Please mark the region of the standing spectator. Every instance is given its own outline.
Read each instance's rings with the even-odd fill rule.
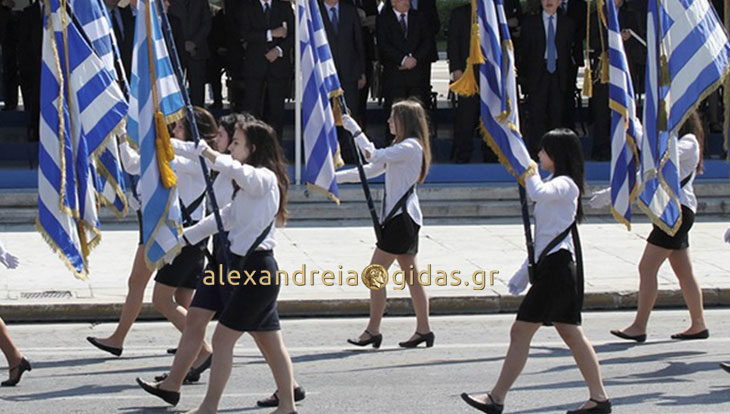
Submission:
[[[320,7],[325,29],[333,58],[340,82],[344,91],[344,96],[351,116],[359,120],[361,111],[360,104],[359,90],[365,87],[366,82],[365,69],[365,54],[359,15],[357,10],[353,5],[336,0],[324,0]],[[344,142],[346,133],[342,127],[338,127],[338,137],[343,160],[347,163],[355,163],[355,158],[351,146]]]
[[[124,7],[119,6],[120,0],[105,0],[105,2],[119,50],[120,56],[127,80],[131,78],[131,74],[132,56],[134,45],[135,20],[136,12],[131,4]]]
[[[359,89],[359,102],[360,114],[359,123],[363,126],[363,130],[367,132],[367,102],[370,88],[373,83],[374,72],[373,69],[375,62],[379,60],[375,43],[376,29],[376,21],[378,14],[378,0],[348,0],[356,6],[361,23],[362,31],[362,39],[364,47],[365,59],[365,68],[366,82],[364,86]]]
[[[541,0],[542,13],[526,17],[521,32],[521,60],[518,67],[524,91],[527,95],[531,130],[527,132],[529,152],[534,158],[537,154],[539,141],[545,132],[561,126],[563,118],[563,107],[569,83],[568,78],[575,40],[575,27],[573,21],[558,12],[559,0]]]
[[[210,57],[207,62],[206,75],[207,81],[211,86],[213,99],[213,103],[210,109],[217,110],[222,109],[222,89],[221,78],[225,69],[227,56],[226,39],[227,34],[226,29],[226,24],[225,9],[223,8],[211,5],[212,21],[211,30],[208,36],[208,47],[210,51]]]
[[[243,70],[245,89],[244,109],[258,118],[264,120],[273,126],[281,142],[282,138],[284,107],[284,101],[289,92],[290,83],[293,71],[291,56],[294,44],[294,18],[290,3],[278,0],[252,0],[240,9],[236,20],[240,26],[241,37],[245,43],[245,63]]]
[[[241,35],[240,26],[240,22],[236,20],[246,3],[239,0],[225,0],[224,6],[225,12],[225,22],[227,58],[227,64],[226,69],[228,76],[229,85],[228,92],[228,98],[233,112],[243,112],[244,104],[244,96],[245,86],[243,69],[245,52]]]
[[[515,61],[519,61],[520,42],[521,30],[521,24],[523,17],[523,12],[520,0],[505,0],[504,5],[505,16],[506,16],[511,38],[514,48]]]
[[[30,120],[27,129],[30,140],[39,141],[38,127],[40,114],[40,81],[41,73],[43,25],[41,5],[39,1],[34,0],[22,10],[21,23],[18,28],[18,38],[23,39],[22,46],[22,53],[18,53],[21,88],[23,92],[24,106],[29,115]]]
[[[209,5],[207,0],[170,0],[168,14],[177,52],[179,56],[189,84],[191,104],[195,106],[204,107],[205,97],[206,61],[209,57],[208,44],[207,40],[211,27],[212,17]]]
[[[567,84],[567,90],[565,94],[563,126],[574,130],[576,119],[576,92],[577,88],[576,84],[578,71],[579,67],[584,67],[584,49],[583,45],[586,34],[587,5],[585,0],[562,0],[561,8],[566,16],[573,20],[575,27],[575,46],[573,50],[572,60],[569,69]]]
[[[419,13],[410,9],[409,0],[393,0],[393,5],[391,9],[385,8],[377,18],[377,39],[383,70],[383,87],[385,99],[385,113],[389,114],[395,100],[411,97],[418,97],[427,109],[429,86],[430,59],[433,51],[433,32],[428,26],[427,20]],[[393,137],[386,127],[385,144],[389,144]]]
[[[17,109],[18,99],[18,87],[20,86],[18,62],[19,54],[19,48],[23,46],[19,39],[18,33],[21,21],[21,10],[17,8],[13,0],[0,0],[0,9],[2,9],[3,20],[3,24],[0,28],[2,43],[3,88],[4,92],[4,111],[13,111]]]
[[[427,83],[429,90],[429,97],[432,89],[431,82],[431,63],[438,61],[438,53],[436,45],[436,37],[440,29],[440,21],[436,4],[436,0],[410,0],[410,8],[415,11],[418,11],[427,22],[427,27],[431,32],[431,53],[426,65]],[[424,104],[429,104],[425,100]]]

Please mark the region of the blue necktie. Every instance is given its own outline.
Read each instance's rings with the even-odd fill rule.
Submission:
[[[337,9],[333,7],[333,8],[330,9],[331,14],[331,18],[330,19],[333,29],[335,35],[339,34],[338,33],[338,22]]]
[[[547,69],[550,74],[555,73],[556,67],[557,53],[555,43],[555,32],[553,22],[555,16],[550,16],[548,25],[547,46]]]

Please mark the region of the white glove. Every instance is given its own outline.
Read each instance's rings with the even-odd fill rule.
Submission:
[[[508,283],[508,287],[510,294],[514,295],[518,295],[526,289],[529,281],[529,276],[527,264],[526,260],[521,267],[517,270]]]
[[[588,203],[590,207],[595,208],[603,208],[609,205],[611,201],[610,197],[611,197],[610,186],[608,188],[594,192],[592,197]]]
[[[375,147],[373,143],[362,133],[355,137],[356,144],[365,155],[367,159],[375,151]]]
[[[8,268],[13,269],[17,267],[19,263],[18,257],[7,251],[4,247],[0,241],[0,262]]]
[[[205,150],[210,148],[208,144],[204,139],[200,139],[197,146],[193,143],[193,151],[194,155],[198,157],[202,156],[202,155]]]
[[[725,232],[724,235],[724,240],[726,243],[730,243],[730,227],[728,227]]]
[[[342,122],[343,128],[349,132],[353,135],[354,135],[358,132],[362,130],[361,129],[359,125],[350,115],[344,114],[342,116]]]

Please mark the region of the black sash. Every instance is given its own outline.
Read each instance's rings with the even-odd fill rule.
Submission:
[[[194,211],[200,206],[204,199],[206,194],[205,191],[189,205],[185,206],[181,198],[179,201],[180,203],[183,222],[183,227],[187,227],[191,226],[197,222],[190,217]]]
[[[694,175],[694,170],[690,175],[684,178],[680,183],[680,188],[682,188],[686,186],[692,178]]]
[[[577,281],[576,282],[581,297],[583,296],[584,290],[584,272],[583,265],[582,250],[576,220],[571,225],[551,240],[541,253],[535,265],[535,268],[533,272],[529,272],[530,281],[531,285],[535,283],[535,277],[534,275],[543,259],[548,255],[548,253],[565,239],[569,233],[572,234],[576,260]]]
[[[237,261],[240,268],[243,268],[248,257],[256,250],[266,237],[273,226],[275,222],[275,218],[257,237],[249,248],[244,256],[237,255],[232,252],[232,258]]]
[[[397,202],[393,207],[387,216],[383,219],[381,223],[381,228],[387,222],[394,217],[399,209],[405,214],[407,213],[406,208],[406,203],[410,195],[414,193],[416,185],[414,183],[407,191]],[[383,215],[385,212],[385,206],[387,199],[387,191],[384,190],[383,205]]]

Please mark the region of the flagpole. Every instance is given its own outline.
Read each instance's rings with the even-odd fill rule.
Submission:
[[[295,124],[294,128],[295,138],[295,185],[301,185],[301,158],[302,130],[301,126],[302,122],[301,115],[302,109],[301,105],[302,97],[302,85],[301,62],[300,28],[299,15],[299,8],[297,3],[294,6],[295,54]]]
[[[181,62],[177,53],[168,18],[160,0],[156,0],[158,13],[162,26],[162,32],[169,50],[169,54],[178,82],[181,93],[185,104],[186,114],[191,126],[192,137],[197,147],[199,143],[200,137],[191,102],[187,89],[185,86]],[[207,195],[210,201],[217,227],[220,240],[227,248],[228,244],[220,214],[220,210],[213,190],[212,183],[205,159],[200,155],[199,161],[206,183],[206,189]],[[223,249],[224,264],[226,273],[230,268],[230,260],[228,252],[228,248]]]

